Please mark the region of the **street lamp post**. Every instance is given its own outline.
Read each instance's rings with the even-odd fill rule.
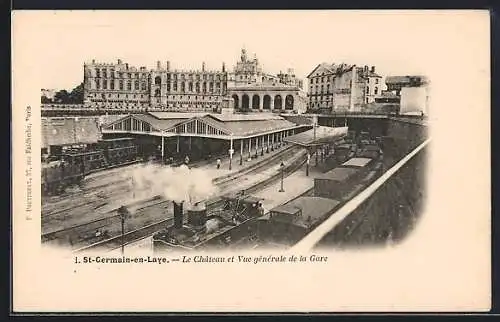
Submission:
[[[239,165],[241,166],[243,163],[243,151],[244,145],[244,141],[242,138],[240,145],[240,158]]]
[[[124,229],[125,219],[128,214],[129,213],[127,208],[125,206],[121,206],[118,210],[118,213],[120,217],[121,221],[121,253],[123,256],[124,252]]]
[[[281,188],[280,188],[279,192],[284,192],[283,182],[284,180],[284,164],[282,161],[280,165],[281,175]]]
[[[231,133],[230,141],[229,158],[229,170],[232,170],[232,157],[234,152],[233,145],[233,136]]]
[[[310,155],[309,151],[307,155],[306,166],[306,176],[309,176],[309,171],[310,159]]]

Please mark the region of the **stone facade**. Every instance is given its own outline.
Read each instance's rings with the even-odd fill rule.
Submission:
[[[375,68],[373,65],[369,70],[368,66],[358,67],[356,65],[338,64],[328,64],[324,63],[319,65],[307,76],[309,85],[308,91],[309,103],[309,108],[314,109],[328,109],[332,111],[339,110],[359,111],[367,104],[374,102],[376,97],[382,94],[383,86],[382,77],[375,73]]]
[[[246,50],[242,49],[240,59],[236,64],[232,73],[229,74],[228,89],[228,95],[232,98],[235,110],[245,112],[256,111],[291,112],[298,113],[305,112],[304,95],[301,95],[302,80],[296,78],[293,69],[288,69],[287,73],[280,73],[276,75],[265,74],[256,56],[252,59],[248,58]]]
[[[93,60],[91,64],[84,64],[84,105],[91,107],[104,107],[114,109],[142,109],[148,107],[150,103],[150,72],[144,67],[138,68],[132,67],[120,60],[116,63],[97,63]]]
[[[170,68],[170,61],[164,66],[158,61],[155,69],[149,70],[145,67],[135,68],[120,60],[115,64],[105,64],[93,62],[84,66],[84,105],[91,107],[99,107],[108,109],[135,110],[213,110],[219,108],[223,98],[227,93],[227,73],[223,64],[221,71],[210,71],[205,69],[205,64],[203,63],[201,70],[174,70]]]
[[[219,109],[223,100],[227,93],[227,74],[223,63],[222,70],[218,71],[214,70],[206,70],[204,62],[201,70],[192,71],[176,70],[171,70],[169,61],[165,68],[158,62],[156,69],[151,72],[152,85],[150,87],[151,107],[169,110],[174,109],[188,110]]]

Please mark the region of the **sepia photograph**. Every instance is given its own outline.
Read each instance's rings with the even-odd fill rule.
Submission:
[[[21,211],[14,221],[14,235],[24,234],[16,228],[27,224],[37,253],[59,254],[81,285],[89,277],[80,271],[92,269],[92,274],[105,274],[119,265],[149,262],[174,266],[180,282],[199,269],[198,285],[210,274],[243,273],[242,268],[227,268],[252,262],[261,275],[271,268],[286,271],[285,264],[298,266],[280,278],[320,265],[312,274],[327,274],[333,265],[344,271],[365,269],[374,263],[365,254],[382,257],[405,247],[429,216],[444,222],[444,213],[454,217],[446,203],[467,196],[483,226],[474,251],[482,255],[489,245],[489,199],[458,191],[454,193],[449,189],[476,189],[477,195],[489,196],[489,181],[473,187],[441,180],[447,166],[459,173],[466,162],[463,150],[477,142],[490,142],[480,128],[489,125],[489,95],[469,97],[477,103],[477,114],[486,118],[476,121],[474,112],[463,123],[462,96],[471,94],[453,88],[449,69],[465,75],[463,80],[489,85],[489,13],[353,11],[146,11],[138,12],[77,11],[15,12],[13,16],[13,38],[14,93],[24,86],[31,93],[18,100],[21,132],[31,142],[18,163],[27,167]],[[349,295],[349,303],[325,301],[328,296],[319,294],[318,308],[304,304],[311,311],[356,310],[355,295]],[[466,49],[455,57],[449,55],[475,32],[482,31],[480,45]],[[468,302],[458,298],[447,307],[489,306],[488,301]],[[313,288],[336,284],[323,275],[317,280],[307,277]],[[417,243],[432,252],[436,235],[428,234]],[[489,280],[489,257],[483,257],[481,281]],[[476,148],[477,155],[489,163],[489,144]],[[179,302],[154,310],[171,311],[190,307]],[[449,199],[435,198],[443,189],[456,196]],[[438,224],[442,237],[455,227]],[[481,282],[482,298],[488,298],[489,285]],[[358,305],[370,310],[367,294]],[[380,262],[405,264],[405,257]],[[467,29],[460,38],[451,26]],[[442,145],[451,130],[456,140]],[[14,243],[28,245],[22,237],[13,237]],[[269,304],[267,309],[282,310],[283,306]],[[490,180],[488,171],[475,179]],[[420,308],[403,301],[401,308]],[[428,23],[421,31],[413,29],[424,21]],[[372,309],[390,309],[379,302]],[[450,39],[449,49],[439,40]],[[256,303],[239,309],[257,309]],[[22,85],[22,74],[31,83]],[[486,169],[469,162],[470,168]],[[257,304],[264,298],[253,296]],[[347,264],[350,257],[356,264]]]

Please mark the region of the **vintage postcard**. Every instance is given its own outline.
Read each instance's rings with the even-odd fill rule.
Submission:
[[[490,34],[489,11],[159,11],[19,11],[12,14],[13,139],[12,296],[13,312],[357,312],[488,311],[491,305],[490,208]]]

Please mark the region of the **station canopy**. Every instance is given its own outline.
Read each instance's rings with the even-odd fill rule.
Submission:
[[[173,136],[195,136],[228,139],[232,137],[236,139],[253,137],[272,133],[280,131],[293,129],[304,126],[288,121],[279,115],[271,114],[231,114],[197,113],[161,112],[150,112],[142,114],[131,114],[107,124],[103,125],[103,133],[134,133],[154,135]]]
[[[284,138],[284,141],[294,144],[307,147],[326,143],[330,143],[339,140],[347,135],[348,127],[335,127],[317,126],[316,128]]]

